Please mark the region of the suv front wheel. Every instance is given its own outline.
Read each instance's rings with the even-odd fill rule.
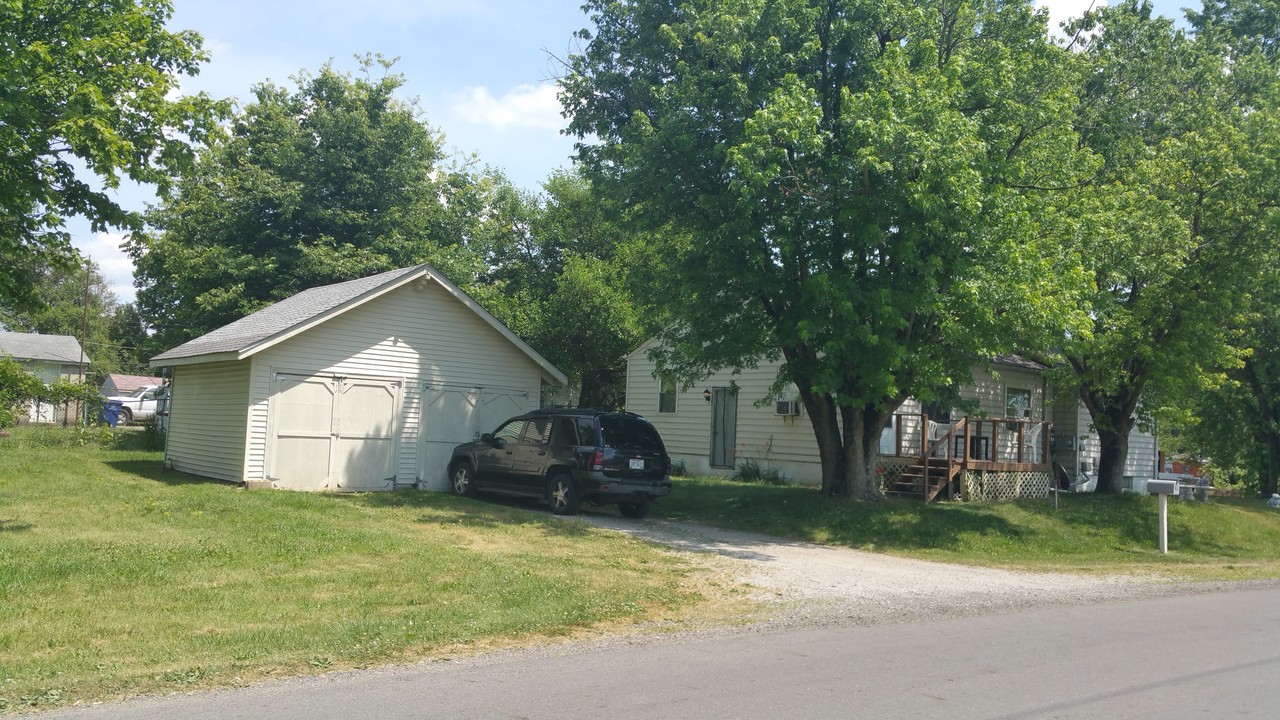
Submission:
[[[474,475],[470,464],[466,462],[460,462],[453,467],[450,476],[450,484],[452,492],[458,496],[471,497],[474,493]]]
[[[548,489],[548,499],[553,513],[559,515],[574,515],[578,511],[580,500],[573,479],[570,474],[562,471],[554,474],[549,478]]]

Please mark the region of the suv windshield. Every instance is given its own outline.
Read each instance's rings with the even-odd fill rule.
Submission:
[[[603,446],[610,448],[619,449],[663,451],[664,447],[658,433],[654,427],[642,419],[626,415],[603,415],[599,417],[603,440]]]

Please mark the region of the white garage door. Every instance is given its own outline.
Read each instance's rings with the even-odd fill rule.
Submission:
[[[399,380],[329,376],[308,376],[279,373],[274,376],[268,411],[271,424],[270,476],[279,486],[307,490],[382,490],[394,487],[398,434],[401,384]]]
[[[490,432],[507,419],[527,411],[529,403],[527,390],[483,388],[473,386],[427,384],[423,390],[422,443],[421,463],[419,474],[426,488],[436,490],[448,489],[447,467],[454,446],[474,440],[483,432]]]

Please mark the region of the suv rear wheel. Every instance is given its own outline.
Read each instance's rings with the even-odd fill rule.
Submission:
[[[580,501],[572,476],[562,471],[554,474],[549,478],[548,489],[548,499],[553,513],[559,515],[574,515],[578,510]]]
[[[651,503],[646,500],[619,502],[618,507],[621,514],[625,517],[635,519],[639,519],[644,517],[648,514]]]

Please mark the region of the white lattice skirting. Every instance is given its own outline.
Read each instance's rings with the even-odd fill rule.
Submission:
[[[969,471],[964,475],[969,499],[973,501],[989,501],[1046,498],[1052,487],[1052,473],[1045,471],[1029,471],[1013,472],[991,471]]]
[[[877,460],[876,469],[879,485],[879,490],[883,493],[888,486],[898,478],[907,467],[911,464],[911,460],[889,457],[882,457]]]

